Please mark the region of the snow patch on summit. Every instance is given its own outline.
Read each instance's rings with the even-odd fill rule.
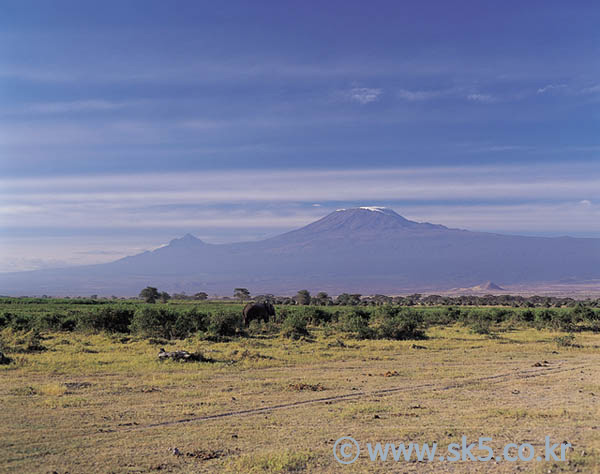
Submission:
[[[346,208],[337,209],[336,212],[340,212],[355,209],[367,210],[373,212],[377,212],[387,214],[393,213],[395,212],[391,209],[386,207],[364,206],[360,206],[362,207],[346,209]]]
[[[388,208],[384,207],[374,207],[362,206],[364,207],[359,207],[359,209],[368,210],[374,212],[378,212],[385,213],[387,210],[388,212],[390,211]]]

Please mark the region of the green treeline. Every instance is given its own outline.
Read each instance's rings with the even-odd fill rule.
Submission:
[[[480,334],[489,334],[509,326],[530,327],[568,332],[583,331],[600,331],[600,309],[581,303],[568,307],[475,307],[453,306],[406,306],[391,304],[372,306],[344,306],[276,305],[276,316],[267,323],[254,322],[246,329],[242,322],[242,305],[205,303],[191,304],[149,304],[132,301],[120,303],[78,304],[45,301],[45,305],[22,301],[18,304],[12,303],[0,305],[0,330],[8,329],[22,332],[67,331],[122,333],[151,338],[180,339],[195,335],[214,340],[221,340],[234,337],[246,337],[258,334],[279,334],[292,338],[310,337],[310,327],[319,327],[360,339],[425,339],[427,327],[461,324]]]

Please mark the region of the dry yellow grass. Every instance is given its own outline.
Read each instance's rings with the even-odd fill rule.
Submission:
[[[500,338],[488,338],[457,327],[429,329],[429,338],[414,349],[410,341],[358,341],[344,338],[344,346],[338,343],[339,334],[329,336],[315,328],[315,341],[290,341],[279,337],[246,339],[222,344],[192,339],[168,343],[164,349],[199,350],[215,362],[190,363],[158,362],[155,357],[160,347],[143,340],[102,335],[51,334],[42,342],[49,350],[40,353],[11,355],[17,362],[0,368],[0,471],[5,472],[317,472],[516,472],[600,472],[600,334],[577,334],[578,348],[558,347],[554,340],[558,333],[525,329],[500,333]],[[494,450],[511,441],[541,447],[547,434],[556,442],[568,441],[575,447],[567,453],[567,462],[485,462],[371,462],[364,452],[353,465],[342,466],[333,459],[332,447],[337,438],[350,435],[360,442],[437,442],[441,449],[465,435],[473,442],[482,435],[492,437]]]

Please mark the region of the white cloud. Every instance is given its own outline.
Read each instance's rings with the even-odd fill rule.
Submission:
[[[495,102],[498,100],[496,98],[491,95],[487,94],[476,93],[472,93],[472,94],[467,95],[467,99],[471,101],[483,103],[490,103]]]
[[[58,237],[49,235],[44,235],[42,244],[39,237],[21,237],[17,239],[8,239],[4,236],[0,237],[0,272],[21,271],[108,262],[126,256],[136,254],[155,247],[161,238],[168,241],[169,237],[160,234],[157,241],[157,235],[148,236],[138,235],[133,237],[127,236],[110,236],[104,235],[97,237],[89,235],[84,238],[75,235]]]
[[[588,87],[581,89],[581,93],[588,94],[595,94],[600,92],[600,84],[596,84],[596,85]]]
[[[304,221],[297,212],[284,216],[277,214],[253,215],[234,215],[227,211],[207,212],[207,208],[243,203],[259,208],[276,203],[305,203],[312,210],[305,215],[313,217],[329,207],[327,202],[418,201],[435,203],[441,210],[455,201],[486,202],[519,201],[554,202],[559,201],[579,203],[579,209],[586,206],[578,197],[585,193],[589,202],[600,199],[600,173],[597,166],[590,164],[569,164],[568,168],[553,165],[411,168],[348,170],[242,170],[231,172],[156,173],[104,176],[85,176],[0,180],[0,219],[4,228],[33,227],[83,228],[92,227],[116,228],[205,226],[210,227],[285,227]],[[257,189],[253,182],[270,182],[268,187]],[[547,225],[551,229],[555,222],[548,220]]]
[[[347,96],[350,100],[364,105],[373,102],[378,101],[383,92],[382,89],[374,88],[355,87],[348,91]]]
[[[438,96],[442,95],[442,91],[425,91],[421,90],[413,91],[402,89],[398,91],[398,97],[405,100],[412,101],[422,101],[429,100]]]
[[[521,233],[559,233],[567,235],[600,235],[600,207],[592,203],[600,201],[600,164],[584,163],[555,164],[544,163],[539,165],[468,166],[335,170],[252,170],[77,176],[0,179],[0,226],[4,229],[3,241],[10,240],[11,245],[0,245],[0,270],[38,268],[59,260],[69,263],[88,263],[112,260],[120,255],[137,253],[139,247],[152,248],[189,231],[210,242],[252,239],[305,225],[338,208],[362,205],[388,205],[409,218],[475,230]],[[53,243],[48,238],[59,231],[71,233],[76,245]],[[268,182],[268,186],[258,189],[255,182]],[[31,235],[27,244],[19,234]],[[19,255],[33,260],[11,258]]]
[[[510,204],[451,204],[442,207],[430,204],[408,205],[402,209],[406,218],[422,221],[427,221],[464,229],[528,235],[561,235],[600,236],[600,226],[591,221],[600,218],[600,211],[581,207],[578,203],[567,202],[561,203]]]
[[[549,84],[537,90],[537,94],[542,94],[567,88],[567,84]]]
[[[145,145],[168,144],[176,144],[179,148],[184,142],[188,146],[202,141],[198,132],[213,133],[217,131],[225,133],[256,131],[280,128],[289,128],[322,123],[327,125],[347,123],[352,120],[347,114],[337,113],[328,113],[315,116],[296,117],[292,115],[284,116],[276,115],[258,116],[235,116],[218,119],[199,117],[176,120],[163,120],[159,117],[152,116],[147,118],[122,118],[91,123],[71,118],[67,120],[56,120],[52,117],[44,117],[46,120],[8,120],[0,121],[0,146],[12,146],[32,148],[44,146],[81,145],[103,145],[107,144],[120,145],[141,144]],[[212,153],[216,150],[231,150],[232,145],[221,142],[217,147],[213,147],[207,152]],[[353,100],[346,93],[342,100]]]
[[[24,271],[48,268],[56,268],[69,266],[69,262],[61,259],[49,258],[14,257],[0,255],[0,271],[5,272]]]
[[[503,152],[526,151],[533,151],[537,148],[531,146],[519,145],[489,145],[487,146],[483,146],[474,148],[469,151],[476,153]]]
[[[335,192],[346,187],[349,194],[360,196],[364,189],[368,192],[377,191],[378,182],[383,185],[404,182],[418,188],[426,184],[453,186],[469,182],[461,194],[478,196],[478,180],[486,190],[494,182],[501,189],[512,190],[514,186],[523,187],[518,195],[529,196],[534,195],[525,184],[535,186],[559,186],[557,197],[561,197],[560,190],[572,185],[585,187],[587,182],[596,184],[600,175],[599,164],[584,162],[565,164],[540,163],[523,165],[451,166],[351,169],[299,169],[261,170],[241,169],[232,171],[178,172],[165,172],[101,175],[74,175],[37,178],[0,178],[0,200],[15,198],[32,192],[50,197],[71,196],[78,198],[86,195],[93,196],[98,192],[109,199],[113,194],[117,199],[121,194],[134,196],[141,192],[142,198],[155,192],[160,195],[164,193],[176,197],[178,193],[208,193],[225,198],[222,202],[230,202],[226,197],[233,191],[247,198],[251,197],[248,193],[257,193],[253,183],[260,180],[269,182],[271,186],[257,194],[266,193],[269,198],[295,200],[295,195],[314,190],[317,195],[330,195],[328,187],[333,186]],[[352,189],[348,185],[357,182],[372,185],[365,188]],[[553,189],[539,195],[540,199],[553,196]],[[393,194],[404,195],[403,189],[394,189]],[[593,196],[600,195],[600,188],[592,190]],[[311,203],[315,203],[316,199],[307,199]],[[298,186],[291,186],[295,181]]]

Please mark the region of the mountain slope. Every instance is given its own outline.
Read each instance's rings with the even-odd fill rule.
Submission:
[[[550,238],[512,236],[452,229],[439,225],[411,221],[386,208],[365,207],[338,210],[304,227],[262,241],[217,245],[205,243],[189,234],[162,247],[110,263],[56,270],[45,270],[0,275],[0,294],[100,294],[133,295],[148,284],[169,291],[202,291],[230,294],[234,287],[245,286],[254,292],[290,293],[302,288],[332,292],[353,291],[362,293],[414,291],[474,286],[483,281],[499,281],[504,285],[565,280],[582,280],[600,278],[600,239]]]
[[[482,284],[473,287],[471,288],[475,290],[488,291],[506,291],[501,287],[493,282],[489,281]]]

